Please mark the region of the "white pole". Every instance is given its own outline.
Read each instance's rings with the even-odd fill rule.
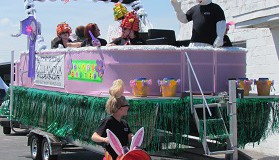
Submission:
[[[9,86],[10,90],[10,107],[9,105],[10,113],[10,126],[12,129],[12,121],[13,105],[13,90],[14,74],[14,50],[12,50],[11,53],[11,63],[10,78],[10,88]]]
[[[187,62],[188,62],[191,69],[194,77],[197,83],[199,89],[201,93],[204,103],[207,108],[209,115],[212,116],[212,114],[209,108],[203,92],[201,88],[200,84],[197,77],[195,73],[192,65],[187,52],[185,52],[186,58],[187,58]]]
[[[237,117],[236,100],[236,80],[229,80],[229,107],[230,113],[231,121],[229,121],[230,125],[230,132],[232,143],[232,148],[234,151],[230,158],[232,160],[237,160],[238,158],[237,140]]]
[[[191,112],[192,114],[194,112],[193,103],[193,96],[192,86],[191,82],[192,84],[191,79],[191,72],[190,63],[188,61],[189,56],[188,58],[187,56],[187,62],[188,76],[189,85],[190,97]]]

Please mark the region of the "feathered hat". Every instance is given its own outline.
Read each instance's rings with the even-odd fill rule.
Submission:
[[[128,11],[126,7],[124,6],[119,2],[117,3],[116,3],[113,9],[114,13],[114,17],[115,21],[125,18],[123,17],[128,14]]]
[[[56,28],[57,35],[59,35],[63,32],[68,32],[70,35],[72,32],[71,28],[68,24],[64,22],[59,24],[58,24]]]
[[[139,31],[139,20],[136,15],[134,11],[130,12],[125,16],[125,17],[122,22],[121,27],[123,28],[130,29],[134,31]]]

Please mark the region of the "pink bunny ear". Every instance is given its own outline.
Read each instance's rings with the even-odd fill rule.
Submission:
[[[144,127],[143,127],[139,129],[133,137],[132,140],[130,148],[130,150],[132,150],[136,147],[141,145],[143,141],[144,133]]]
[[[119,157],[120,156],[123,154],[122,150],[122,146],[119,140],[113,132],[108,129],[106,131],[109,141],[109,142],[111,146]]]

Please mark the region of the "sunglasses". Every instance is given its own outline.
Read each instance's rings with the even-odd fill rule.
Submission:
[[[120,106],[123,107],[129,107],[129,105],[122,105],[124,106]]]

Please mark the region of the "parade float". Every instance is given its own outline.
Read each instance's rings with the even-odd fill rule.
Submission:
[[[144,126],[144,139],[141,147],[151,155],[161,157],[165,156],[182,157],[193,147],[191,136],[199,137],[200,147],[204,147],[202,154],[212,155],[217,154],[229,155],[233,159],[238,159],[238,147],[244,147],[248,143],[261,142],[268,134],[278,132],[278,97],[267,94],[259,96],[247,93],[251,86],[250,80],[244,79],[237,79],[245,77],[246,67],[246,49],[234,47],[223,48],[203,47],[180,47],[168,45],[122,46],[112,46],[54,49],[45,49],[45,45],[38,45],[42,48],[35,52],[34,45],[40,27],[33,27],[39,24],[31,14],[26,21],[27,26],[20,31],[29,37],[29,53],[22,53],[18,62],[12,64],[12,82],[10,88],[10,119],[18,121],[33,128],[29,133],[28,144],[30,146],[32,159],[56,159],[68,142],[103,154],[102,149],[91,140],[92,133],[96,130],[101,119],[107,116],[104,107],[108,97],[109,88],[115,79],[123,79],[125,86],[124,93],[130,104],[129,114],[126,118],[132,130],[135,131]],[[273,82],[265,79],[256,82],[257,86],[267,84],[267,91]],[[128,4],[133,1],[121,1]],[[241,88],[243,85],[243,90],[235,88]]]

